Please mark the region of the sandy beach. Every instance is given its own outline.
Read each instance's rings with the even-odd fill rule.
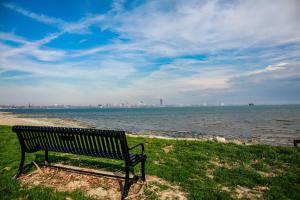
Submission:
[[[0,112],[0,125],[11,125],[9,126],[18,125],[23,125],[42,126],[49,126],[68,127],[74,127],[87,128],[91,128],[91,126],[87,123],[82,122],[80,121],[68,119],[50,118],[38,118],[26,117],[23,115],[14,114],[9,112]]]

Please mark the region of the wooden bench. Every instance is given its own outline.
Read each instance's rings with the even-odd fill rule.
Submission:
[[[122,200],[127,196],[130,187],[133,182],[133,178],[128,177],[133,166],[141,162],[141,179],[145,182],[145,167],[146,155],[144,155],[144,144],[138,144],[130,148],[128,146],[126,136],[124,131],[106,130],[76,128],[54,127],[28,126],[13,126],[12,130],[17,133],[21,148],[21,159],[18,172],[16,177],[19,177],[22,172],[25,158],[25,153],[30,153],[40,151],[45,151],[45,165],[48,165],[48,151],[69,153],[74,154],[98,157],[121,160],[125,160],[125,183],[122,192]],[[129,151],[137,147],[141,148],[141,154],[132,153]]]

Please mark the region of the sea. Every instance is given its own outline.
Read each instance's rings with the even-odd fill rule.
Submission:
[[[78,120],[89,124],[93,127],[101,129],[111,129],[124,130],[136,134],[152,135],[179,138],[204,138],[220,136],[230,140],[238,139],[247,142],[256,141],[267,144],[278,145],[292,145],[293,139],[300,138],[300,105],[260,105],[250,106],[208,106],[186,107],[165,107],[133,108],[76,108],[42,109],[15,109],[5,110],[17,114],[21,114],[28,117],[46,118],[56,118]]]

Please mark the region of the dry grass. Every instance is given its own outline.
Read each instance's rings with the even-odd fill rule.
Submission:
[[[174,148],[173,145],[168,145],[166,146],[165,146],[162,148],[165,153],[171,153],[169,152],[173,151]]]
[[[108,176],[96,176],[88,174],[81,174],[76,172],[53,168],[43,167],[39,170],[37,170],[27,174],[23,175],[19,178],[21,181],[21,187],[25,188],[29,188],[39,186],[41,187],[54,189],[54,191],[61,192],[73,192],[77,190],[82,191],[85,195],[93,198],[98,199],[112,200],[121,198],[121,191],[124,183],[123,179],[107,177]],[[172,185],[166,181],[162,179],[155,176],[147,176],[147,186],[144,182],[139,181],[131,186],[127,199],[147,199],[144,193],[145,187],[149,191],[153,193],[161,199],[171,199],[186,200],[186,194],[181,191],[180,187]]]

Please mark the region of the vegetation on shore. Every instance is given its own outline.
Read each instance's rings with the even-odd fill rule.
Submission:
[[[208,141],[199,141],[169,140],[149,138],[142,138],[128,137],[130,145],[136,144],[141,142],[145,143],[145,148],[148,158],[146,166],[146,174],[160,177],[173,184],[180,186],[187,195],[188,199],[234,199],[238,198],[271,199],[299,199],[300,189],[300,149],[292,147],[278,147],[263,145],[254,145],[248,146],[233,144],[225,144]],[[70,196],[73,199],[90,199],[80,191],[76,191],[72,193],[64,192],[55,192],[51,189],[38,187],[26,188],[21,188],[18,180],[12,179],[17,170],[20,159],[20,149],[16,134],[12,133],[10,126],[0,126],[0,195],[1,199],[65,199]],[[94,168],[105,167],[111,170],[117,170],[123,168],[123,163],[118,161],[65,154],[54,153],[50,153],[50,162],[61,162],[72,165],[89,167]],[[43,152],[39,152],[34,154],[27,154],[27,163],[33,160],[43,160]],[[157,194],[151,190],[146,190],[147,199],[158,199]],[[159,188],[164,191],[164,185]]]

